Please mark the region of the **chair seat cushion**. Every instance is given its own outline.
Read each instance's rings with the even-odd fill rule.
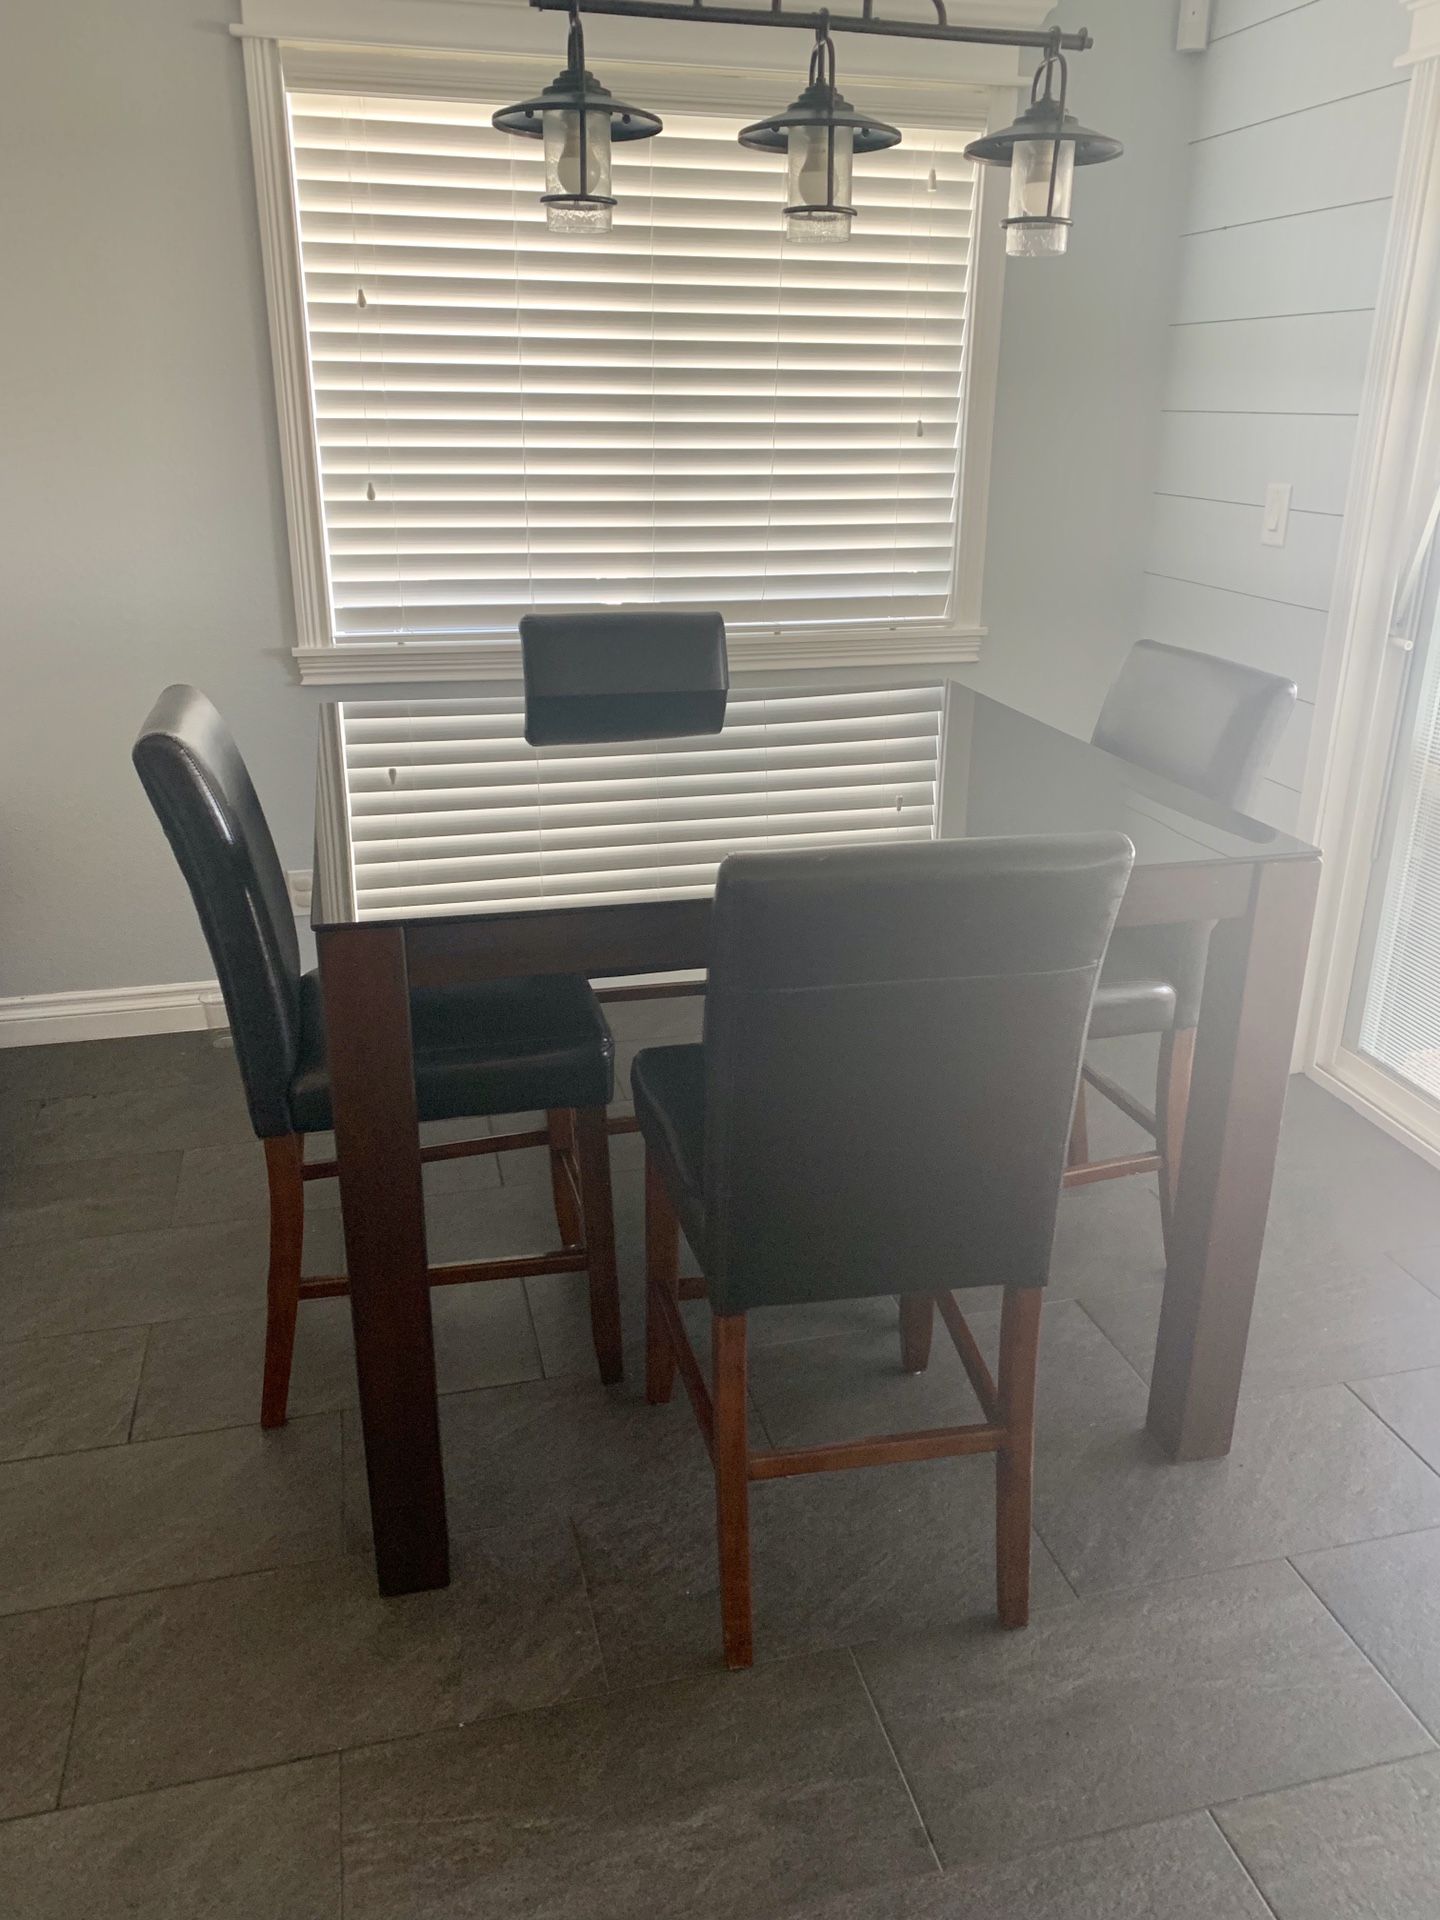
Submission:
[[[1175,1022],[1176,998],[1175,988],[1169,981],[1156,977],[1116,977],[1105,971],[1097,987],[1089,1031],[1091,1040],[1142,1034],[1159,1034],[1169,1031]]]
[[[547,976],[415,990],[410,1001],[419,1118],[426,1121],[553,1108],[606,1106],[613,1094],[613,1038],[592,989],[583,977]],[[291,1121],[298,1132],[329,1130],[332,1116],[319,975],[311,972],[301,980],[301,1036],[298,1065],[290,1089]]]
[[[700,1044],[645,1048],[634,1059],[631,1080],[636,1118],[648,1152],[657,1162],[691,1247],[704,1260],[703,1164],[705,1119],[705,1052]]]

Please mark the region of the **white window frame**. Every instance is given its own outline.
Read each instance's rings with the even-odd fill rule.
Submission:
[[[1432,433],[1440,394],[1425,400],[1421,387],[1434,345],[1440,264],[1440,0],[1400,0],[1411,12],[1411,45],[1396,65],[1411,76],[1411,89],[1337,570],[1317,716],[1317,740],[1302,799],[1300,832],[1311,831],[1326,856],[1294,1063],[1311,1078],[1425,1159],[1440,1167],[1440,1134],[1433,1105],[1346,1042],[1346,1025],[1385,790],[1404,655],[1389,638],[1394,596],[1418,532],[1411,490],[1427,420]]]
[[[295,660],[304,683],[345,684],[517,679],[520,669],[519,640],[433,641],[394,636],[336,642],[333,634],[315,419],[310,384],[297,208],[287,127],[286,89],[412,93],[508,99],[550,79],[558,57],[552,47],[543,57],[291,39],[242,27],[266,294],[274,368],[296,621]],[[978,169],[957,477],[958,532],[950,617],[934,627],[873,626],[736,632],[728,642],[732,666],[756,670],[957,665],[976,662],[985,632],[981,609],[1004,263],[999,186],[993,169]],[[606,79],[663,109],[741,113],[768,103],[777,85],[777,72],[605,58]],[[1015,81],[968,85],[961,79],[856,78],[868,106],[900,125],[1000,125],[1013,115]],[[774,35],[792,54],[802,35]]]

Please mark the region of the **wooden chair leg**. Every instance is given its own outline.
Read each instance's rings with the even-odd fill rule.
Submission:
[[[1168,1260],[1171,1237],[1172,1220],[1178,1184],[1195,1051],[1196,1029],[1190,1028],[1169,1031],[1161,1037],[1157,1075],[1156,1112],[1157,1145],[1163,1160],[1159,1181],[1162,1229]]]
[[[613,1385],[623,1379],[623,1335],[620,1309],[606,1110],[602,1108],[580,1109],[574,1117],[588,1273],[592,1334],[602,1382]]]
[[[1073,1167],[1086,1164],[1089,1159],[1088,1134],[1088,1121],[1086,1101],[1086,1087],[1082,1078],[1078,1086],[1067,1152],[1067,1166]]]
[[[748,1505],[749,1469],[747,1415],[746,1316],[742,1313],[712,1317],[714,1457],[724,1656],[729,1669],[749,1668],[753,1663],[753,1632]]]
[[[582,1223],[567,1163],[567,1156],[575,1153],[575,1126],[573,1113],[566,1109],[548,1110],[546,1115],[554,1208],[562,1247],[573,1248],[582,1244]]]
[[[1007,1289],[1002,1306],[998,1387],[1000,1421],[1007,1435],[996,1456],[996,1528],[997,1606],[1001,1627],[1022,1629],[1029,1619],[1035,1389],[1042,1288]]]
[[[909,1374],[923,1373],[927,1368],[931,1350],[934,1316],[934,1300],[931,1294],[904,1294],[899,1298],[902,1368]]]
[[[261,1414],[261,1428],[272,1429],[285,1425],[297,1319],[302,1265],[304,1220],[303,1135],[289,1134],[264,1140],[269,1196],[270,1225],[266,1331]]]
[[[654,1300],[656,1291],[678,1299],[680,1227],[665,1182],[652,1156],[647,1151],[645,1169],[646,1360],[646,1398],[652,1404],[665,1404],[672,1396],[675,1374],[675,1357]]]

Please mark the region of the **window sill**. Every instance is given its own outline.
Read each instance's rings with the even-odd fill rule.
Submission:
[[[728,655],[732,668],[742,672],[883,667],[887,669],[972,664],[978,661],[986,629],[976,624],[927,634],[869,630],[859,632],[785,636],[740,632],[728,637]],[[303,685],[364,685],[481,680],[518,681],[522,675],[519,641],[466,644],[385,639],[292,649]]]

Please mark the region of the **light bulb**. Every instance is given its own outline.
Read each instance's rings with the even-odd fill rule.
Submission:
[[[586,139],[582,166],[581,115],[573,110],[548,110],[543,116],[547,195],[609,197],[611,188],[610,117],[608,111],[590,111],[586,116]],[[583,233],[609,232],[613,209],[609,204],[587,205],[564,201],[546,206],[547,223],[552,231]]]
[[[1056,143],[1048,140],[1016,142],[1010,172],[1009,219],[1037,223],[1006,227],[1007,254],[1017,257],[1041,257],[1062,254],[1067,250],[1074,172],[1075,142],[1068,140],[1059,142],[1059,161],[1052,204],[1050,190]]]
[[[833,181],[830,163],[831,129],[823,125],[792,127],[788,141],[788,204],[785,214],[785,235],[791,240],[821,243],[843,241],[849,237],[851,217],[848,207],[851,188],[853,153],[853,130],[849,126],[833,128]]]

